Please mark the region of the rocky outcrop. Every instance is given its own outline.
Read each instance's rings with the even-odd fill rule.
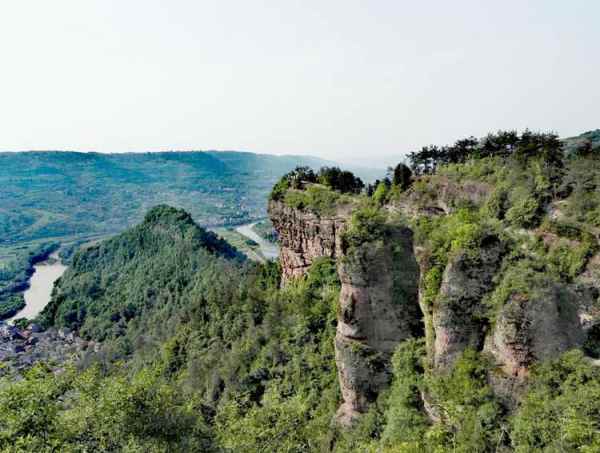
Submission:
[[[63,328],[57,330],[53,328],[44,331],[36,324],[30,324],[27,328],[23,329],[0,322],[0,376],[8,375],[12,378],[18,377],[22,372],[38,362],[42,362],[51,367],[54,371],[62,369],[67,362],[75,362],[79,360],[87,353],[99,352],[99,343],[85,341],[75,333]]]
[[[486,350],[491,353],[507,375],[523,379],[528,375],[531,364],[547,359],[556,357],[561,353],[569,349],[582,344],[585,338],[585,334],[577,313],[577,296],[567,288],[549,282],[547,287],[541,288],[535,297],[527,298],[517,294],[512,295],[501,309],[493,328],[486,342]]]
[[[335,258],[341,254],[341,237],[346,224],[348,213],[340,210],[328,216],[319,215],[308,210],[299,210],[286,206],[283,202],[271,201],[268,206],[269,212],[274,228],[277,232],[279,239],[283,283],[295,277],[303,275],[310,266],[315,258],[324,257]]]
[[[356,247],[344,247],[344,254],[338,261],[338,272],[342,285],[340,297],[336,341],[336,358],[343,403],[338,412],[338,420],[347,426],[362,413],[367,411],[370,403],[376,398],[379,392],[389,381],[391,376],[390,363],[391,356],[400,342],[415,335],[422,335],[421,315],[418,306],[418,290],[419,270],[413,251],[412,232],[407,228],[390,226],[386,233],[375,241],[366,242]]]
[[[513,293],[498,307],[487,303],[506,267],[502,264],[510,249],[495,233],[486,233],[471,250],[453,250],[441,274],[441,283],[432,296],[426,289],[432,251],[413,245],[413,232],[405,226],[388,221],[377,234],[352,240],[354,220],[351,227],[349,208],[324,216],[306,209],[294,209],[279,202],[271,202],[269,209],[272,221],[280,237],[283,283],[303,274],[317,257],[327,256],[336,260],[341,285],[335,346],[336,362],[343,401],[337,413],[337,421],[347,426],[368,409],[391,378],[390,359],[399,343],[411,337],[425,335],[428,354],[428,372],[445,374],[468,347],[492,357],[496,365],[489,375],[489,383],[508,408],[515,408],[533,363],[556,357],[572,347],[584,347],[590,331],[600,338],[600,254],[589,259],[585,270],[571,283],[559,283],[540,270],[541,279],[525,294]],[[453,188],[446,184],[440,193],[418,203],[409,199],[416,194],[407,194],[404,205],[387,206],[388,216],[443,216],[452,210]],[[489,187],[463,184],[463,199],[480,205],[490,192]],[[424,406],[433,420],[440,417],[434,413],[435,402],[426,400],[431,396],[423,392]],[[600,351],[600,340],[596,340],[594,351]]]
[[[361,414],[368,410],[369,405],[389,382],[391,376],[390,363],[391,355],[399,342],[416,334],[422,335],[421,317],[418,306],[418,290],[419,270],[413,251],[412,231],[404,227],[390,225],[380,237],[352,246],[343,239],[348,221],[348,214],[338,210],[334,216],[321,216],[313,212],[290,208],[279,202],[270,202],[269,209],[271,219],[280,239],[280,255],[284,283],[295,277],[303,275],[316,257],[326,256],[336,259],[341,286],[335,344],[336,362],[343,402],[338,411],[337,420],[343,425],[349,425]]]
[[[470,256],[464,251],[451,258],[445,270],[439,293],[431,311],[433,331],[435,339],[433,343],[433,362],[436,369],[445,369],[452,365],[455,359],[468,347],[480,350],[483,344],[485,332],[482,317],[482,298],[493,288],[492,281],[494,276],[500,266],[503,248],[501,243],[496,237],[490,236],[483,240],[476,257]]]

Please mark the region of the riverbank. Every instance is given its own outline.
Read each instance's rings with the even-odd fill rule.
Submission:
[[[279,247],[275,244],[266,240],[256,233],[253,228],[256,222],[242,225],[236,227],[235,230],[247,238],[257,243],[260,249],[261,254],[268,260],[273,260],[278,258],[279,254]]]
[[[8,323],[20,318],[33,319],[40,313],[50,300],[55,281],[60,278],[67,268],[61,261],[57,250],[44,261],[38,263],[33,266],[33,273],[29,281],[29,286],[23,294],[25,302],[25,306],[11,317],[6,320]]]
[[[43,243],[22,249],[16,249],[4,256],[0,262],[0,319],[5,319],[10,318],[23,308],[26,304],[22,294],[29,288],[31,276],[35,273],[35,265],[48,259],[49,256],[58,249],[59,244],[54,242],[49,243]]]

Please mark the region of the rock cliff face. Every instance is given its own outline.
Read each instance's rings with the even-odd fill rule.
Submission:
[[[510,408],[515,406],[531,367],[536,362],[557,356],[566,350],[583,345],[590,329],[600,330],[600,309],[597,302],[600,292],[600,258],[592,257],[586,270],[571,284],[557,283],[545,275],[526,296],[514,292],[490,318],[490,307],[486,302],[502,275],[507,246],[496,234],[485,235],[474,252],[460,251],[449,256],[437,294],[425,304],[423,279],[428,270],[427,251],[414,245],[410,228],[387,222],[384,233],[368,239],[351,243],[346,239],[350,226],[350,211],[338,209],[334,214],[323,216],[310,211],[290,208],[279,202],[271,202],[269,208],[272,221],[279,235],[284,283],[304,274],[315,258],[325,256],[335,259],[341,284],[335,345],[339,382],[343,400],[337,415],[338,422],[347,426],[366,410],[390,380],[390,358],[399,343],[412,336],[426,337],[430,373],[445,373],[467,347],[483,352],[495,361],[495,371],[490,373],[489,381],[494,391]],[[406,215],[447,215],[438,208],[424,204],[419,210],[395,209]],[[428,395],[424,394],[424,407],[428,407]],[[437,416],[428,410],[433,420]]]
[[[282,268],[283,280],[284,284],[292,278],[303,275],[310,266],[315,258],[324,257],[335,258],[341,254],[341,238],[348,216],[347,212],[339,211],[328,216],[320,216],[307,210],[299,210],[291,208],[280,202],[270,201],[268,208],[273,225],[278,234],[280,245],[280,261]]]
[[[435,337],[433,352],[434,366],[439,369],[447,369],[467,346],[479,350],[483,344],[485,333],[481,318],[481,301],[486,293],[493,287],[492,280],[501,263],[502,245],[496,237],[488,237],[483,241],[480,252],[476,258],[470,257],[466,254],[462,253],[451,259],[445,269],[440,290],[431,312],[433,329]]]
[[[343,400],[337,416],[339,423],[349,426],[360,414],[365,412],[381,390],[389,383],[391,355],[399,342],[422,332],[418,302],[418,288],[419,270],[413,251],[412,233],[408,228],[392,227],[380,238],[353,247],[344,242],[344,233],[347,227],[348,215],[339,212],[335,215],[324,217],[302,210],[295,210],[277,202],[271,202],[269,208],[271,218],[280,238],[281,256],[284,283],[303,274],[315,258],[325,256],[336,259],[341,286],[336,337],[335,341],[336,361]]]

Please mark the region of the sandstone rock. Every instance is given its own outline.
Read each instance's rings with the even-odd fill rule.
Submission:
[[[337,330],[335,341],[336,362],[343,402],[337,413],[337,422],[347,426],[368,410],[369,405],[389,382],[391,376],[390,358],[398,343],[416,334],[422,335],[421,317],[418,306],[418,292],[419,270],[413,251],[412,233],[408,228],[390,225],[382,237],[350,248],[343,240],[343,234],[347,226],[348,213],[338,212],[333,216],[323,217],[311,212],[290,208],[279,202],[270,202],[269,209],[271,219],[280,239],[280,258],[284,284],[292,278],[303,275],[316,258],[324,256],[336,259],[341,285]]]
[[[343,213],[335,214],[331,216],[323,217],[309,211],[292,209],[281,202],[271,201],[269,205],[269,213],[273,224],[279,238],[280,248],[280,261],[282,268],[282,276],[284,284],[292,278],[302,276],[310,266],[315,258],[324,257],[335,258],[340,255],[341,245],[341,235],[346,226],[346,218]]]
[[[571,291],[564,287],[554,284],[546,288],[540,289],[540,293],[531,299],[513,295],[502,308],[499,314],[493,330],[486,343],[486,350],[492,353],[501,365],[506,374],[516,377],[526,377],[529,371],[529,366],[534,362],[556,357],[561,353],[573,347],[581,345],[586,337],[577,313],[577,296]]]
[[[526,387],[526,380],[534,363],[554,358],[571,348],[581,346],[587,336],[577,312],[578,296],[567,287],[549,282],[546,287],[540,288],[531,299],[518,294],[513,295],[500,310],[492,330],[487,338],[484,350],[492,355],[499,366],[499,371],[490,375],[490,382],[497,396],[504,400],[508,407],[515,407],[519,397]]]
[[[476,257],[471,257],[463,252],[451,258],[445,270],[440,290],[431,311],[433,332],[435,339],[433,343],[433,362],[436,369],[445,369],[452,365],[457,357],[468,347],[480,350],[484,342],[484,324],[481,319],[482,299],[492,288],[492,280],[500,265],[503,248],[498,238],[490,236],[484,239]]]

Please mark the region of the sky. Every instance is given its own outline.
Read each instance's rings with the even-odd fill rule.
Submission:
[[[428,144],[445,144],[469,135],[480,136],[499,129],[552,130],[566,137],[600,127],[600,2],[596,0],[411,1],[363,0],[238,0],[0,0],[0,151],[60,149],[108,152],[209,149],[230,149],[279,154],[309,154],[348,163],[376,166],[397,162],[403,154]]]

